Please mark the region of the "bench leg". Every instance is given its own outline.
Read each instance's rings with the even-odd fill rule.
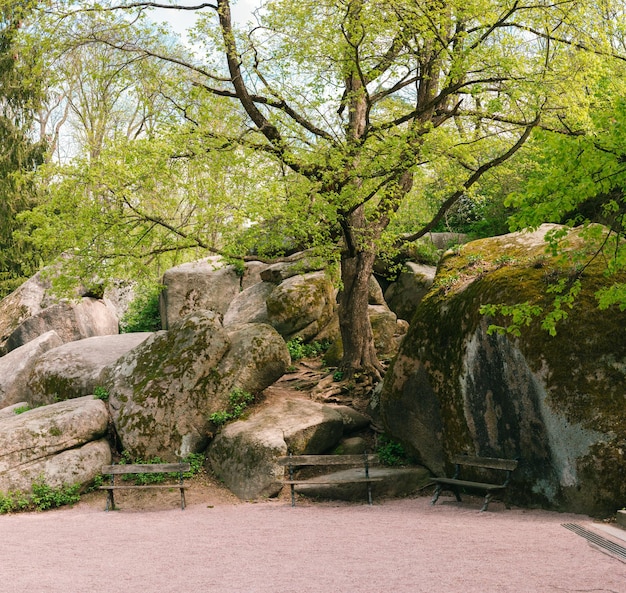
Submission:
[[[431,505],[435,505],[440,495],[442,490],[442,486],[439,484],[438,484],[434,493],[434,495],[431,501]]]
[[[185,498],[184,488],[181,487],[180,489],[181,497],[181,510],[184,510],[186,505]]]
[[[482,508],[481,507],[481,512],[483,512],[487,510],[489,503],[491,499],[492,495],[490,492],[487,492],[485,496],[484,502]]]
[[[114,495],[114,494],[113,490],[109,490],[108,489],[107,494],[106,513],[110,510],[115,510]]]
[[[290,485],[291,491],[291,506],[294,507],[295,507],[295,485],[293,484]]]

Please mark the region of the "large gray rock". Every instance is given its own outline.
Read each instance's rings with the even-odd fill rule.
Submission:
[[[109,417],[105,403],[90,396],[33,409],[24,413],[0,419],[0,491],[5,492],[14,490],[29,491],[34,482],[42,481],[55,488],[63,485],[86,484],[92,481],[100,472],[102,465],[110,463],[111,453],[107,441],[103,439],[107,431]]]
[[[43,303],[46,297],[46,292],[49,287],[49,283],[43,279],[40,273],[38,273],[20,286],[12,293],[0,301],[0,356],[6,352],[6,342],[11,335],[20,324],[28,318],[38,313],[45,307]]]
[[[173,324],[194,311],[209,310],[224,315],[235,297],[241,290],[241,279],[233,265],[227,265],[219,256],[199,261],[186,263],[165,271],[162,282],[165,287],[160,296],[161,317],[164,329],[170,328]]]
[[[284,469],[276,464],[276,458],[290,452],[294,454],[307,454],[322,453],[337,444],[343,435],[344,427],[342,415],[331,406],[302,399],[289,398],[254,413],[247,419],[231,423],[222,428],[208,449],[208,464],[231,491],[244,500],[276,495],[281,489]]]
[[[218,314],[211,311],[199,311],[189,315],[177,323],[167,332],[158,332],[103,371],[99,382],[110,392],[109,404],[115,427],[124,447],[134,456],[146,459],[156,456],[172,461],[189,453],[202,451],[207,445],[212,426],[209,420],[210,414],[228,409],[229,394],[236,388],[255,394],[263,390],[282,376],[289,363],[289,355],[284,341],[271,327],[261,324],[238,326],[229,334],[221,325]]]
[[[268,282],[261,282],[251,286],[238,294],[233,300],[224,316],[223,323],[224,327],[245,323],[269,323],[266,300],[277,286]]]
[[[306,341],[316,336],[332,321],[336,308],[336,292],[332,282],[325,272],[314,272],[290,277],[277,286],[266,300],[269,322],[287,341],[299,337]]]
[[[386,375],[380,403],[385,428],[437,475],[449,471],[450,455],[462,453],[521,459],[509,492],[513,502],[606,516],[622,506],[626,497],[624,444],[626,440],[626,333],[626,311],[599,311],[593,295],[606,281],[602,262],[595,258],[585,269],[581,292],[566,320],[557,323],[557,335],[552,337],[536,322],[522,329],[520,336],[488,334],[489,323],[504,324],[504,319],[486,319],[480,312],[481,304],[529,302],[550,309],[555,295],[545,294],[548,281],[571,277],[570,264],[547,255],[544,236],[552,227],[547,224],[534,233],[519,233],[468,243],[460,253],[449,253],[441,264],[435,286],[419,306],[393,366]],[[581,242],[576,231],[569,234],[570,255],[582,253]],[[626,281],[622,276],[611,280]]]
[[[323,270],[327,267],[327,263],[320,258],[315,256],[310,252],[305,251],[296,253],[282,261],[271,265],[261,272],[261,279],[265,282],[269,282],[275,284],[279,284],[291,277],[298,275],[302,275]]]
[[[431,288],[433,284],[436,272],[436,267],[419,264],[412,262],[406,262],[396,281],[391,284],[384,293],[385,300],[391,310],[401,319],[410,321],[418,305]]]
[[[51,331],[44,334],[0,358],[0,409],[21,401],[25,398],[27,379],[39,357],[44,353],[63,344],[56,332]]]
[[[18,395],[35,406],[45,405],[59,401],[93,394],[95,388],[99,385],[100,375],[103,369],[146,340],[151,334],[146,332],[94,337],[67,343],[46,352],[40,356],[30,370]]]
[[[7,339],[5,345],[6,351],[11,351],[48,332],[54,330],[64,343],[95,336],[117,334],[119,330],[119,322],[112,309],[108,307],[103,301],[89,297],[83,297],[77,302],[63,302],[52,305],[29,317],[17,326]]]

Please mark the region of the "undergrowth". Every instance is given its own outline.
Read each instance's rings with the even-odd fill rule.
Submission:
[[[56,488],[45,483],[42,478],[33,484],[31,493],[25,493],[21,491],[12,491],[5,493],[0,493],[0,514],[4,514],[22,511],[42,511],[67,505],[71,505],[77,503],[80,499],[80,484],[66,485]]]

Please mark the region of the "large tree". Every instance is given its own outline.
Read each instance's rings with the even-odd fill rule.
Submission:
[[[283,182],[273,204],[264,211],[255,203],[248,216],[249,223],[284,221],[271,227],[286,230],[310,246],[338,245],[341,273],[339,309],[344,356],[341,368],[347,376],[357,371],[376,376],[382,371],[374,347],[368,316],[368,284],[381,243],[390,244],[386,233],[393,218],[407,198],[427,198],[435,204],[434,214],[415,230],[390,242],[417,240],[435,227],[455,203],[471,194],[486,175],[512,157],[521,148],[537,126],[562,129],[559,117],[564,89],[585,75],[575,57],[582,51],[581,27],[589,4],[580,0],[522,3],[517,0],[464,0],[416,2],[412,0],[305,0],[296,3],[283,0],[266,2],[257,13],[255,26],[243,31],[233,25],[230,0],[218,0],[193,7],[142,1],[108,8],[135,13],[157,6],[173,10],[196,10],[201,14],[193,41],[205,49],[205,60],[191,60],[142,46],[124,31],[116,37],[93,31],[87,40],[135,55],[165,60],[182,68],[197,90],[191,101],[178,103],[195,140],[186,157],[201,158],[218,150],[255,152],[272,165],[264,170]],[[193,117],[193,109],[203,94],[207,101],[231,101],[236,107],[227,127]],[[222,240],[221,244],[207,247],[243,256]]]
[[[0,0],[0,145],[2,149],[0,153],[0,296],[14,288],[16,282],[22,281],[33,256],[23,244],[13,238],[13,233],[17,227],[16,214],[32,205],[29,188],[20,182],[19,173],[32,170],[42,159],[44,143],[33,142],[32,131],[33,117],[38,101],[42,98],[41,79],[37,73],[37,57],[33,48],[20,42],[20,30],[23,21],[32,9],[31,2]]]

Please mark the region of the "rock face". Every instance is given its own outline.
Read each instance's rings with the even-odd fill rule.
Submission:
[[[278,285],[267,298],[266,303],[269,322],[287,341],[294,338],[299,337],[306,341],[317,335],[332,321],[335,311],[336,300],[334,287],[330,278],[323,272],[314,272],[306,274],[301,274],[289,277]]]
[[[5,492],[15,490],[30,491],[33,483],[42,480],[49,486],[60,487],[64,485],[87,484],[99,475],[102,465],[110,463],[111,454],[108,442],[102,437],[106,435],[109,417],[105,404],[91,396],[34,409],[12,417],[1,417],[0,425],[0,491]]]
[[[241,280],[236,271],[235,267],[226,265],[221,258],[209,258],[201,261],[186,263],[167,270],[163,277],[164,290],[161,294],[161,317],[164,329],[168,329],[177,321],[183,318],[193,311],[204,310],[211,310],[224,316],[235,296],[241,291]]]
[[[417,307],[422,299],[432,287],[435,278],[436,268],[432,266],[428,266],[411,262],[406,262],[402,271],[395,282],[391,284],[384,294],[385,300],[391,310],[401,319],[410,321]]]
[[[28,377],[39,357],[45,352],[63,344],[57,333],[53,331],[44,334],[0,358],[0,409],[24,400]]]
[[[28,374],[20,392],[21,396],[35,406],[49,404],[59,401],[93,394],[95,387],[99,385],[99,378],[103,369],[147,339],[151,333],[129,333],[109,336],[99,336],[67,343],[42,354]]]
[[[212,413],[227,409],[229,395],[235,387],[254,394],[264,389],[281,376],[291,361],[285,343],[272,328],[261,324],[238,326],[229,334],[222,326],[218,314],[210,311],[197,311],[177,322],[168,332],[158,332],[103,371],[99,382],[110,392],[109,403],[114,424],[124,447],[132,456],[147,459],[156,456],[173,461],[190,453],[202,451],[206,446],[212,428],[208,418]]]
[[[78,302],[57,302],[48,294],[50,284],[39,272],[19,287],[12,293],[0,301],[0,356],[23,345],[29,341],[50,331],[56,331],[63,342],[99,335],[118,334],[118,319],[112,307],[107,306],[102,300],[87,297],[79,298]]]
[[[217,435],[208,450],[208,460],[212,469],[231,491],[244,500],[276,495],[281,489],[284,469],[276,464],[275,459],[290,452],[294,454],[310,454],[324,452],[338,443],[344,433],[344,423],[341,414],[331,406],[302,399],[289,398],[279,402],[252,415],[247,419],[228,424]]]
[[[10,351],[23,345],[48,331],[55,330],[64,343],[94,336],[117,334],[119,330],[119,323],[115,314],[103,301],[88,297],[84,297],[77,303],[64,302],[49,306],[38,313],[24,320],[11,334],[6,341],[6,350]]]
[[[420,304],[398,355],[385,379],[380,401],[382,417],[389,433],[399,439],[434,473],[442,475],[452,454],[464,453],[521,459],[510,490],[513,502],[593,514],[612,513],[626,501],[624,444],[626,440],[626,333],[626,311],[599,311],[593,297],[605,279],[597,261],[585,268],[583,290],[566,320],[557,323],[557,336],[551,337],[535,323],[523,329],[520,336],[488,334],[489,323],[503,324],[503,319],[487,319],[478,312],[482,304],[528,302],[550,308],[552,302],[546,295],[547,283],[571,276],[573,256],[581,254],[581,244],[576,233],[570,233],[571,250],[565,263],[547,255],[543,238],[550,227],[546,225],[533,234],[514,234],[468,243],[459,255],[449,254],[442,263],[433,289]]]
[[[40,312],[45,306],[43,304],[48,286],[48,283],[42,279],[41,274],[37,274],[31,278],[19,287],[12,293],[0,301],[0,355],[6,354],[6,342],[15,329],[26,319]]]

